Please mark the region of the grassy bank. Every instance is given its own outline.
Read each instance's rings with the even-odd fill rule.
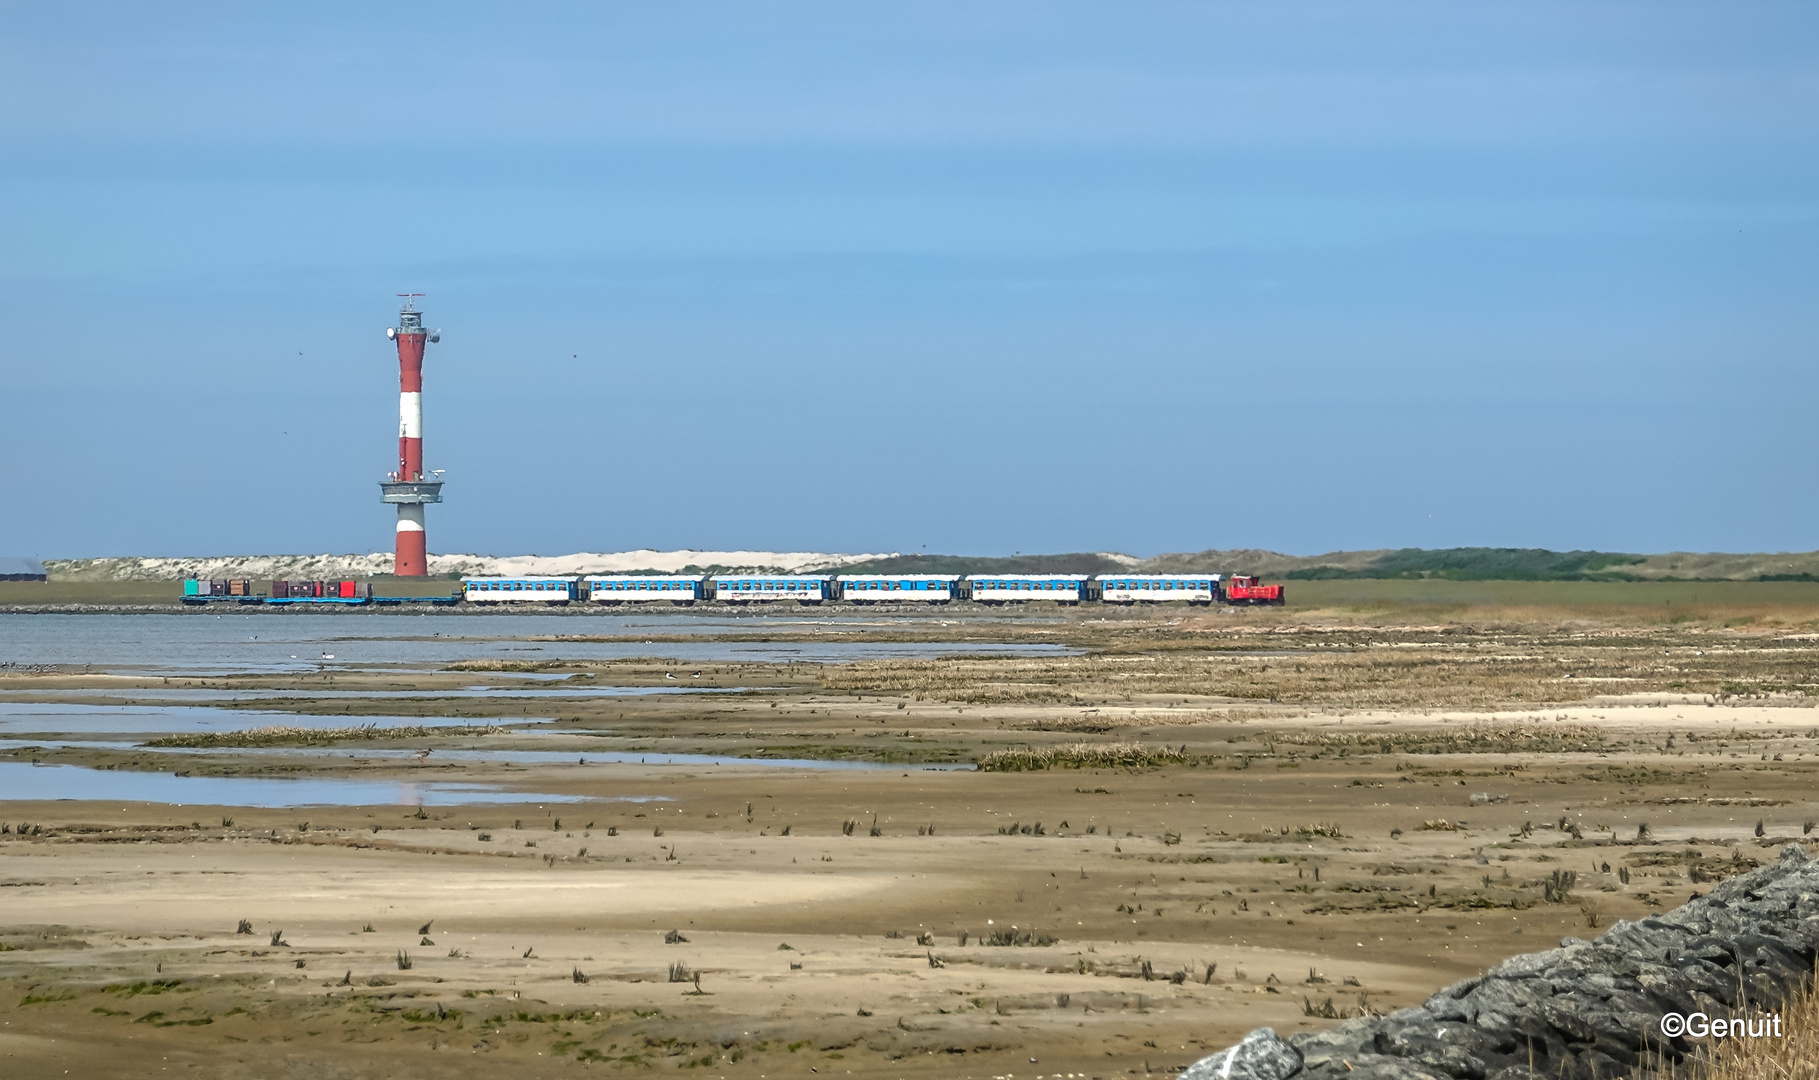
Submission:
[[[54,581],[44,582],[0,581],[0,606],[79,605],[179,605],[182,593],[181,581]]]
[[[1730,609],[1740,618],[1782,613],[1801,618],[1819,618],[1819,582],[1593,582],[1571,581],[1461,581],[1426,579],[1288,581],[1289,607],[1302,609],[1359,607],[1368,609],[1429,607],[1434,609],[1511,608],[1629,612],[1703,619]]]

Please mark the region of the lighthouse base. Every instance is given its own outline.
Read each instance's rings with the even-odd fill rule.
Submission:
[[[422,504],[399,504],[398,509],[394,574],[401,577],[423,577],[428,575],[426,534],[424,528],[424,510]]]

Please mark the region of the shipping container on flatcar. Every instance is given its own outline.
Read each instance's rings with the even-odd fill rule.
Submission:
[[[712,579],[714,600],[732,603],[767,602],[794,600],[802,604],[818,604],[830,598],[832,577],[824,575],[784,575],[752,574],[748,575],[715,575]]]
[[[705,597],[706,576],[662,575],[599,575],[586,577],[582,583],[582,593],[590,602],[608,604],[667,602],[679,605],[691,604]]]
[[[1086,597],[1088,575],[1060,574],[976,574],[967,576],[970,599],[986,604],[1051,600],[1066,604],[1076,604]]]
[[[564,577],[529,576],[519,577],[489,576],[464,579],[464,601],[480,603],[530,603],[567,604],[575,597],[577,579]]]
[[[838,598],[853,603],[927,602],[932,603],[946,603],[959,596],[959,575],[877,574],[841,574],[837,579]]]
[[[1095,580],[1099,597],[1103,602],[1122,604],[1183,601],[1191,605],[1208,606],[1220,599],[1220,574],[1158,575],[1121,573],[1098,575]]]

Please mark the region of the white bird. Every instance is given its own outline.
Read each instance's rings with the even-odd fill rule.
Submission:
[[[324,652],[321,655],[322,659],[327,660],[331,660],[335,658],[334,654]]]
[[[664,676],[666,680],[675,681],[675,676],[671,673],[666,671]]]

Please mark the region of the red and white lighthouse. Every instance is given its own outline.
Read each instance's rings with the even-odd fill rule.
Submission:
[[[394,575],[418,577],[427,576],[427,550],[424,505],[441,501],[441,480],[424,471],[422,449],[422,365],[426,344],[439,341],[439,333],[424,330],[421,313],[414,309],[414,300],[424,294],[399,294],[404,300],[397,325],[385,332],[396,343],[400,369],[400,417],[397,467],[382,484],[382,501],[397,505]]]

